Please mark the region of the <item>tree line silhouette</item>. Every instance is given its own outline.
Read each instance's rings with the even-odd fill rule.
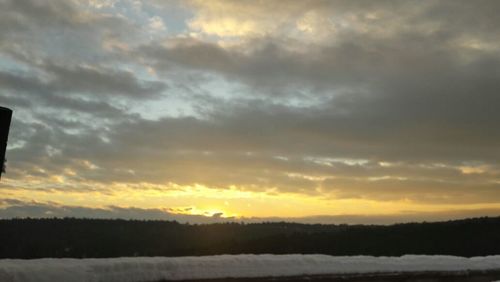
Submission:
[[[453,255],[469,257],[500,254],[500,217],[490,218],[479,218],[432,223],[409,223],[386,226],[368,225],[331,225],[287,223],[283,222],[255,223],[182,224],[174,221],[158,221],[87,219],[66,218],[30,219],[8,219],[0,220],[0,258],[16,258],[67,257],[83,258],[88,257],[157,256],[187,256],[252,253],[289,254],[293,253],[312,254],[347,255],[397,256],[406,254]]]

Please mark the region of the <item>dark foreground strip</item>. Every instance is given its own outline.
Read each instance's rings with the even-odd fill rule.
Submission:
[[[439,281],[474,282],[488,282],[500,280],[500,270],[493,271],[474,271],[452,272],[424,272],[402,273],[381,273],[359,274],[320,275],[309,276],[281,277],[253,278],[235,278],[213,279],[185,280],[182,282],[302,282],[306,281],[311,282],[338,282],[342,281],[353,282],[380,282],[391,281],[414,282],[435,282]],[[168,282],[166,280],[161,282]]]

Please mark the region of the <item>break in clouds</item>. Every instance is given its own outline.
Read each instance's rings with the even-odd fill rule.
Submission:
[[[29,192],[64,193],[119,193],[120,187],[152,187],[162,192],[197,185],[209,188],[315,197],[326,200],[361,199],[379,202],[402,201],[440,206],[494,204],[500,202],[500,110],[500,33],[497,1],[262,1],[148,1],[118,0],[26,1],[0,0],[0,104],[15,109],[7,156],[8,171],[0,186],[5,199],[2,211],[5,215],[14,200],[30,201]],[[93,212],[82,207],[82,216]]]

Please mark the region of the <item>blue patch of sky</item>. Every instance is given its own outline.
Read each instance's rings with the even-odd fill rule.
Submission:
[[[194,78],[192,74],[178,74],[170,79],[165,80],[169,86],[162,97],[158,99],[147,101],[141,101],[141,103],[134,103],[130,105],[131,111],[140,115],[145,119],[156,120],[165,117],[184,117],[189,116],[202,119],[205,118],[205,113],[215,109],[220,103],[224,103],[234,99],[244,99],[245,95],[241,90],[242,85],[235,83],[231,83],[224,79],[215,75],[198,73]]]
[[[148,101],[144,101],[140,103],[130,104],[129,108],[131,113],[139,114],[143,119],[152,120],[158,120],[162,118],[169,117],[175,118],[188,116],[200,118],[200,117],[190,101],[183,98],[175,95],[175,92],[179,90],[174,89],[170,91],[172,95],[163,97],[159,99],[155,100]]]
[[[151,5],[147,3],[143,3],[143,11],[151,17],[155,16],[159,16],[164,22],[167,27],[168,32],[174,35],[178,34],[182,34],[188,31],[186,23],[189,19],[193,17],[193,13],[183,4],[179,1],[164,2],[161,8],[154,5]]]
[[[0,70],[4,72],[17,73],[25,73],[29,72],[33,69],[28,65],[3,54],[0,54]]]
[[[176,35],[185,33],[187,29],[186,21],[193,16],[191,11],[189,11],[180,1],[173,1],[165,2],[160,6],[151,2],[143,1],[118,1],[114,6],[109,12],[118,13],[129,20],[143,27],[147,27],[151,18],[156,17],[161,18],[166,27],[165,35]]]

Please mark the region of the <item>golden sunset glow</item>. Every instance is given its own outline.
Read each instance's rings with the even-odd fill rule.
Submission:
[[[37,189],[23,189],[7,190],[6,195],[10,198],[15,198],[28,202],[35,198],[38,203],[62,203],[66,206],[79,206],[88,208],[107,209],[111,207],[127,208],[138,207],[162,211],[169,213],[181,215],[195,215],[205,217],[216,217],[221,219],[242,220],[253,218],[268,218],[272,215],[277,218],[292,219],[322,215],[348,216],[366,214],[381,216],[398,216],[413,215],[420,212],[429,213],[440,213],[457,210],[462,211],[475,211],[491,212],[500,208],[500,204],[451,204],[447,205],[439,204],[424,204],[405,199],[394,201],[377,201],[366,199],[338,199],[321,196],[306,196],[298,194],[284,193],[271,193],[243,191],[236,188],[230,189],[220,189],[208,188],[200,185],[180,187],[175,185],[171,186],[151,185],[145,183],[137,185],[118,185],[97,189],[93,192],[85,191],[81,192],[73,191]]]

